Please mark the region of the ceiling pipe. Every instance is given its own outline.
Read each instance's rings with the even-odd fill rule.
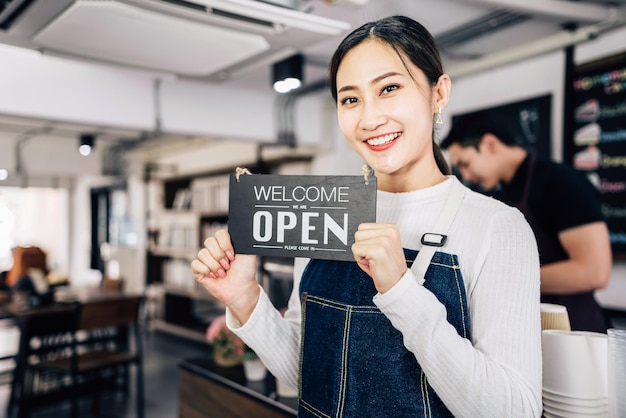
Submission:
[[[328,88],[328,83],[326,79],[323,79],[307,84],[291,92],[285,94],[279,95],[275,103],[275,112],[277,127],[277,145],[287,145],[294,148],[297,144],[297,140],[295,130],[296,124],[295,109],[297,100],[303,96],[317,92]]]
[[[497,7],[498,9],[513,10],[520,12],[546,16],[570,19],[576,22],[585,22],[587,23],[604,21],[610,19],[612,14],[612,6],[576,2],[559,0],[461,0],[462,2]]]
[[[452,77],[460,77],[512,63],[558,50],[594,39],[606,32],[624,26],[626,22],[626,5],[619,8],[612,7],[612,16],[603,22],[570,30],[564,30],[556,34],[510,49],[486,55],[474,60],[470,60],[448,66],[446,72]]]
[[[23,161],[22,153],[22,149],[26,141],[30,139],[30,136],[23,136],[16,141],[14,150],[15,162],[15,174],[20,177],[25,171],[25,167]]]
[[[27,133],[18,139],[15,144],[15,176],[19,178],[20,186],[23,188],[28,186],[28,175],[23,159],[23,148],[27,141],[33,138]]]
[[[324,78],[305,85],[297,89],[284,94],[278,94],[274,104],[274,113],[277,130],[277,135],[276,142],[268,143],[260,143],[257,147],[257,152],[256,171],[264,174],[268,168],[263,157],[263,150],[267,148],[285,146],[294,149],[298,146],[297,136],[295,131],[296,127],[296,117],[295,112],[298,99],[304,96],[328,89],[328,81]]]
[[[36,128],[23,133],[16,141],[14,150],[15,154],[15,175],[20,178],[20,187],[28,187],[28,173],[25,165],[23,159],[23,155],[22,151],[27,141],[31,140],[35,135],[40,135],[48,133],[50,131],[50,127],[47,126],[42,128]]]

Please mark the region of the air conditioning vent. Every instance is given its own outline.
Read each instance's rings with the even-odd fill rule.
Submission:
[[[303,12],[287,7],[296,0],[280,0],[281,5],[271,4],[279,0],[89,0],[12,0],[0,14],[0,42],[37,50],[46,54],[124,66],[144,70],[170,73],[185,77],[208,79],[227,70],[274,54],[287,47],[299,49],[320,41],[326,36],[339,35],[351,27],[347,23]]]
[[[183,0],[160,0],[164,3],[169,3],[178,6],[183,7],[205,13],[230,19],[255,25],[264,26],[271,29],[275,26],[272,22],[265,20],[257,19],[239,14],[234,13],[216,8],[209,8],[203,5]]]
[[[249,23],[256,25],[264,26],[268,28],[274,28],[275,25],[271,22],[265,20],[257,19],[232,13],[218,9],[212,9],[211,12],[214,15]]]
[[[301,1],[302,0],[256,0],[265,3],[283,7],[296,10],[297,8],[298,10],[300,5]]]
[[[166,3],[170,3],[175,5],[182,6],[187,8],[194,9],[205,12],[207,12],[207,7],[199,4],[187,1],[181,0],[160,0]]]
[[[0,30],[6,30],[11,27],[13,23],[35,0],[7,0],[9,1],[0,0]]]

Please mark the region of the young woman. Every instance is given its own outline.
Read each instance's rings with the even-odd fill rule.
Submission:
[[[541,367],[538,254],[534,237],[521,212],[467,189],[451,175],[433,139],[433,129],[449,99],[451,80],[445,73],[432,36],[422,25],[407,17],[393,16],[363,25],[347,36],[336,50],[330,65],[330,90],[336,101],[340,128],[350,145],[373,168],[378,180],[377,223],[361,224],[355,235],[354,262],[297,259],[293,293],[284,319],[255,280],[255,256],[235,254],[226,230],[208,239],[191,266],[196,279],[227,305],[228,324],[262,359],[274,376],[299,388],[299,417],[392,417],[441,416],[538,417],[541,413]]]

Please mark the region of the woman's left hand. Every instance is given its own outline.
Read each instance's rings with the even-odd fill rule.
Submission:
[[[361,223],[355,235],[355,242],[352,246],[353,255],[360,268],[371,277],[378,292],[384,293],[394,286],[406,272],[407,266],[400,238],[400,234],[397,225],[393,224],[369,223]]]

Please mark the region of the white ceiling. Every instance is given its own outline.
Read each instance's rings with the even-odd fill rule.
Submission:
[[[195,15],[183,21],[180,12],[174,20],[166,11],[173,6],[167,4],[161,10],[162,0],[37,0],[34,5],[47,13],[38,10],[39,29],[45,19],[54,19],[41,30],[35,30],[36,24],[23,22],[16,28],[0,29],[0,42],[38,50],[45,54],[61,55],[80,60],[96,61],[111,54],[118,54],[107,61],[163,73],[177,73],[177,77],[197,79],[208,83],[232,84],[234,88],[258,89],[270,93],[271,64],[299,51],[305,55],[305,83],[323,79],[331,54],[346,32],[330,35],[299,28],[295,23],[280,23],[283,33],[263,34],[242,29],[222,28],[221,24],[198,20]],[[535,0],[299,0],[299,15],[327,18],[347,23],[352,29],[367,21],[393,14],[408,15],[420,21],[434,34],[440,45],[446,67],[453,75],[485,68],[538,53],[543,48],[562,48],[568,40],[563,40],[564,27],[588,28],[591,33],[624,24],[626,0],[601,1]],[[20,118],[9,115],[0,115],[0,139],[42,135],[75,137],[79,133],[89,131],[111,139],[137,139],[148,134],[99,126],[90,126]],[[253,0],[187,0],[200,5],[227,4],[241,5],[260,3]],[[196,58],[197,52],[188,40],[196,40],[200,49],[214,52],[215,59]],[[159,29],[159,39],[151,37],[149,24],[141,16],[151,18]],[[130,49],[134,41],[147,56],[138,56]],[[157,7],[142,14],[135,11],[137,5]],[[113,31],[109,24],[113,21],[123,28]],[[103,11],[110,12],[112,21],[103,18]],[[184,49],[176,39],[187,43]],[[286,18],[285,22],[296,22],[293,18]],[[104,4],[112,7],[100,10]]]

